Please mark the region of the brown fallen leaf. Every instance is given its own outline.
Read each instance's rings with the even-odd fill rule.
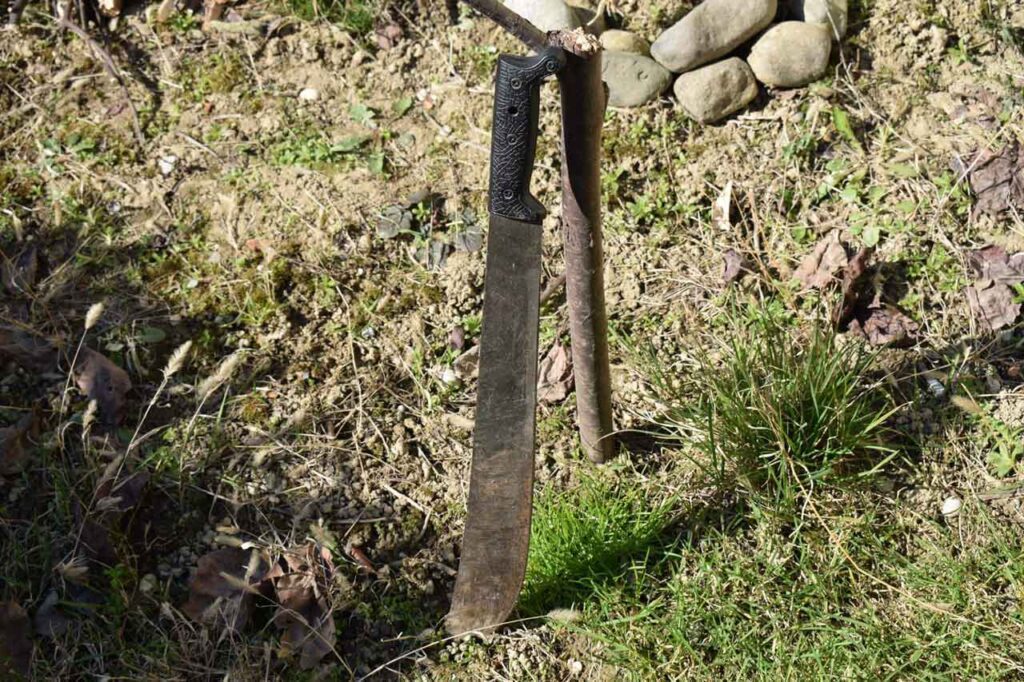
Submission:
[[[727,285],[740,280],[746,272],[746,259],[736,249],[730,248],[723,253],[723,267],[722,280],[723,284]]]
[[[840,240],[839,231],[832,231],[822,239],[802,261],[792,276],[802,283],[806,289],[821,289],[833,281],[834,277],[848,262],[847,252]]]
[[[833,321],[836,328],[840,331],[845,331],[850,323],[856,316],[858,310],[867,307],[876,297],[872,281],[870,263],[874,251],[874,247],[864,247],[851,259],[844,270],[841,288],[841,297],[839,305],[833,315]]]
[[[12,361],[24,367],[37,371],[43,371],[56,368],[58,359],[58,350],[57,346],[44,338],[11,326],[0,326],[0,361]]]
[[[0,679],[15,679],[29,675],[33,650],[33,645],[29,637],[31,630],[31,624],[27,613],[20,605],[13,601],[0,602]]]
[[[977,152],[968,164],[969,171],[968,176],[969,183],[977,198],[973,214],[986,213],[994,217],[1011,208],[1024,208],[1024,156],[1017,141],[997,151],[985,149]]]
[[[336,631],[332,613],[326,598],[326,588],[333,572],[333,564],[330,553],[327,549],[315,544],[309,544],[304,549],[285,552],[273,572],[283,574],[273,580],[279,607],[273,622],[284,631],[281,638],[282,657],[286,658],[299,651],[299,666],[307,670],[316,666],[335,647]]]
[[[884,291],[877,275],[881,266],[870,263],[875,251],[872,247],[864,247],[857,252],[844,269],[841,290],[841,298],[833,313],[833,322],[837,331],[863,337],[872,345],[902,346],[911,341],[919,329],[919,324],[895,306],[883,301]]]
[[[197,569],[189,583],[189,599],[182,607],[182,611],[192,619],[203,624],[223,626],[230,632],[237,633],[243,629],[252,612],[253,598],[269,569],[266,558],[256,550],[249,551],[238,548],[224,548],[210,552],[199,559]]]
[[[865,337],[870,344],[877,346],[889,345],[894,346],[900,346],[910,341],[917,332],[919,328],[918,324],[908,316],[893,306],[885,305],[868,309],[865,316],[851,320],[848,329],[850,333]]]
[[[985,284],[979,288],[987,288],[987,282],[1009,285],[1018,284],[1024,281],[1024,253],[1008,254],[1001,246],[991,245],[968,253],[968,261],[978,280]]]
[[[385,50],[390,49],[396,45],[403,36],[404,32],[401,26],[392,22],[376,30],[376,39],[377,45],[380,49]]]
[[[1013,323],[1020,313],[1021,305],[1015,302],[1012,290],[1005,284],[990,284],[985,288],[980,288],[980,283],[966,288],[965,293],[970,308],[979,321],[982,328],[989,331],[995,331]]]
[[[206,30],[212,22],[219,21],[231,0],[204,0],[203,5],[203,26]]]
[[[88,348],[82,348],[74,370],[76,384],[82,393],[89,398],[97,401],[102,423],[107,427],[115,426],[123,419],[125,410],[125,397],[132,384],[127,373],[103,355]]]
[[[21,418],[15,425],[0,429],[0,475],[5,476],[17,474],[24,470],[26,463],[26,443],[36,424],[37,414],[34,410]]]
[[[539,376],[538,380],[537,401],[543,404],[554,404],[562,401],[567,397],[573,386],[573,372],[571,355],[569,349],[556,340],[548,352],[541,360],[538,369]]]
[[[347,548],[347,552],[353,560],[369,573],[376,575],[377,571],[373,564],[359,546],[352,545]]]

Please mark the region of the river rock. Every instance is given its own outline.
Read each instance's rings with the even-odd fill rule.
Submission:
[[[561,0],[504,0],[504,4],[512,11],[526,19],[535,26],[542,31],[549,31],[575,28],[580,26],[574,9]]]
[[[652,57],[671,71],[684,72],[713,61],[725,55],[755,35],[770,24],[777,11],[777,0],[706,0],[659,36],[650,48]]]
[[[654,99],[664,92],[671,81],[671,73],[652,59],[642,55],[617,52],[605,52],[602,56],[602,78],[608,87],[609,93],[608,105],[615,107],[633,107],[640,106]]]
[[[742,59],[733,57],[695,70],[681,75],[675,80],[674,93],[685,111],[693,118],[702,123],[711,123],[720,120],[746,106],[757,96],[758,87],[750,68]]]
[[[778,24],[767,31],[752,47],[748,60],[749,65],[757,79],[766,84],[777,87],[800,87],[821,78],[827,70],[831,48],[830,30],[821,25],[792,21]]]
[[[606,51],[638,54],[648,56],[650,51],[650,45],[644,38],[635,33],[628,31],[616,29],[604,31],[599,38],[602,46]]]
[[[845,36],[847,28],[848,8],[847,0],[786,0],[786,10],[789,18],[795,20],[813,24],[819,24],[827,26],[832,34],[833,39],[841,40]]]

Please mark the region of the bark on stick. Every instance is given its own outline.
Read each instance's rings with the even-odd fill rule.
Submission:
[[[563,139],[562,152],[562,212],[567,300],[569,311],[579,428],[582,446],[591,460],[597,463],[605,462],[614,455],[610,376],[607,339],[607,321],[604,296],[600,177],[601,137],[605,107],[605,93],[601,76],[601,51],[595,45],[585,49],[568,49],[567,65],[559,75],[561,94]]]

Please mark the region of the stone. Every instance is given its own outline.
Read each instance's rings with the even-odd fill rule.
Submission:
[[[712,123],[720,120],[749,104],[758,95],[758,87],[751,69],[742,59],[733,57],[695,70],[681,75],[677,78],[674,87],[675,94],[686,113],[701,123]]]
[[[821,78],[827,71],[831,47],[830,30],[820,25],[792,21],[778,24],[767,31],[752,47],[748,60],[749,65],[757,79],[768,85],[778,87],[800,87]]]
[[[616,29],[611,29],[603,32],[600,37],[600,42],[605,51],[629,53],[649,56],[650,52],[650,45],[644,38],[635,33],[628,31]]]
[[[671,71],[679,73],[691,70],[724,56],[754,36],[772,22],[777,10],[777,0],[707,0],[695,8],[674,25],[660,35],[651,47],[651,56]]]
[[[958,515],[962,507],[962,502],[957,496],[950,496],[945,499],[941,508],[941,512],[944,517],[952,517]]]
[[[298,99],[305,101],[315,101],[319,99],[320,95],[319,91],[315,88],[310,87],[306,87],[301,90],[298,95]]]
[[[848,5],[847,0],[786,0],[786,13],[790,19],[807,23],[824,25],[829,28],[834,40],[841,40],[847,33]]]
[[[580,26],[574,9],[561,0],[504,0],[505,6],[531,23],[542,31],[550,31],[575,28]]]
[[[640,106],[656,98],[666,90],[671,81],[671,73],[651,58],[635,54],[615,52],[605,52],[602,56],[602,78],[608,87],[609,93],[608,105],[614,107],[635,107]]]

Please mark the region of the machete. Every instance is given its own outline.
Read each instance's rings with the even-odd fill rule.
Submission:
[[[539,89],[542,81],[565,67],[565,54],[559,48],[546,48],[534,56],[501,55],[498,60],[493,114],[489,200],[490,217],[486,263],[477,402],[467,514],[461,556],[451,607],[445,622],[450,633],[489,632],[504,623],[514,607],[525,576],[531,523],[534,456],[535,420],[543,207],[529,192],[539,123]]]

